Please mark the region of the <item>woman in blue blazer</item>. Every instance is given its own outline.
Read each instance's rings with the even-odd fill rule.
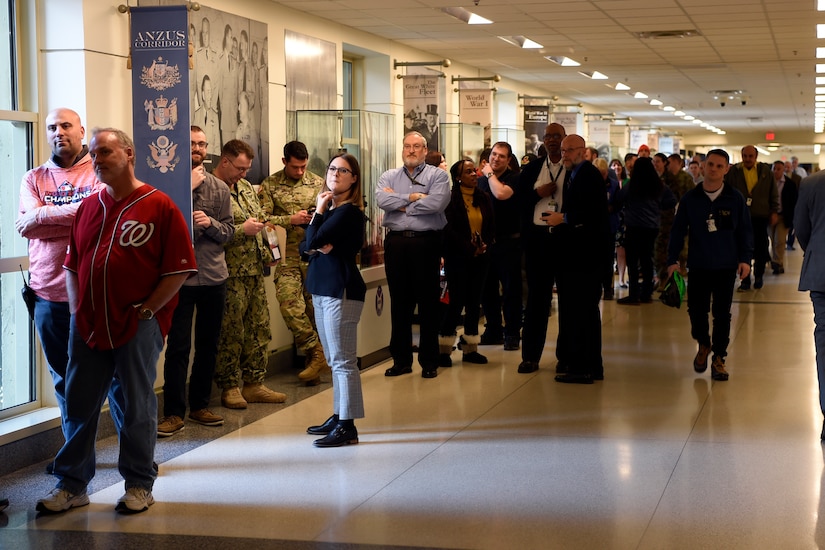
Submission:
[[[325,184],[317,198],[315,212],[300,247],[302,254],[310,257],[305,287],[312,296],[317,327],[327,362],[332,367],[333,389],[333,414],[323,424],[306,429],[309,434],[326,436],[313,442],[316,447],[333,447],[358,443],[358,434],[354,424],[355,419],[365,417],[359,369],[357,363],[357,327],[364,304],[366,287],[355,259],[364,242],[365,219],[360,167],[356,158],[349,154],[341,154],[331,160],[326,173]]]

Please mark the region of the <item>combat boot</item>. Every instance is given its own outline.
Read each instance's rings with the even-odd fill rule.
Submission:
[[[245,383],[241,393],[244,400],[249,403],[284,403],[287,397],[285,394],[271,390],[262,383]]]
[[[320,341],[307,353],[306,368],[298,374],[298,378],[303,381],[308,385],[317,385],[320,381],[320,373],[329,369],[325,359],[322,345]]]

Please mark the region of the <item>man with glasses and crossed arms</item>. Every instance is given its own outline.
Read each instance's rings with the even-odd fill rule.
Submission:
[[[254,153],[249,145],[239,140],[230,140],[223,147],[218,165],[213,174],[229,186],[235,230],[234,236],[226,245],[225,256],[229,274],[227,281],[226,300],[219,343],[215,382],[222,391],[221,400],[223,407],[234,409],[246,409],[248,403],[284,403],[287,395],[271,390],[263,384],[268,360],[267,348],[271,338],[269,309],[265,291],[263,266],[272,259],[271,251],[262,234],[264,214],[252,185],[244,177],[251,167]]]
[[[417,304],[420,330],[419,351],[419,363],[422,367],[422,378],[433,378],[437,376],[438,354],[439,300],[440,290],[439,277],[442,231],[446,224],[445,210],[450,200],[450,184],[447,172],[424,162],[428,151],[426,138],[417,132],[408,132],[404,138],[402,155],[404,166],[386,171],[380,176],[376,189],[376,203],[384,212],[382,224],[388,231],[384,241],[386,275],[391,298],[391,320],[392,324],[390,350],[395,364],[385,371],[385,376],[397,376],[412,372],[412,323],[414,310]]]

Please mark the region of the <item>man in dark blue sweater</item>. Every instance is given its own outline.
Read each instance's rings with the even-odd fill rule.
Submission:
[[[724,381],[728,379],[725,363],[730,330],[731,306],[735,280],[748,277],[754,248],[752,230],[747,204],[742,194],[724,182],[725,175],[730,168],[729,155],[721,149],[712,149],[706,156],[704,181],[685,194],[680,201],[671,232],[668,250],[668,278],[678,269],[678,259],[685,237],[689,235],[688,256],[687,264],[689,269],[688,290],[688,308],[692,336],[700,345],[693,364],[695,372],[703,372],[707,369],[708,357],[712,350],[711,373],[713,380]],[[713,316],[713,330],[711,338],[708,316],[710,310]]]

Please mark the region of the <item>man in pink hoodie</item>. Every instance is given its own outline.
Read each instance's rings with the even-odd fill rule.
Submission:
[[[22,237],[29,239],[30,285],[36,294],[34,321],[53,380],[57,402],[60,409],[61,419],[65,421],[65,377],[68,357],[69,324],[70,316],[63,264],[66,254],[72,224],[81,201],[104,187],[95,175],[88,149],[82,142],[86,132],[77,113],[67,108],[57,108],[48,113],[46,120],[46,135],[52,155],[44,164],[27,172],[23,178],[20,192],[19,215],[14,225]],[[114,402],[112,408],[113,418],[117,418]]]

